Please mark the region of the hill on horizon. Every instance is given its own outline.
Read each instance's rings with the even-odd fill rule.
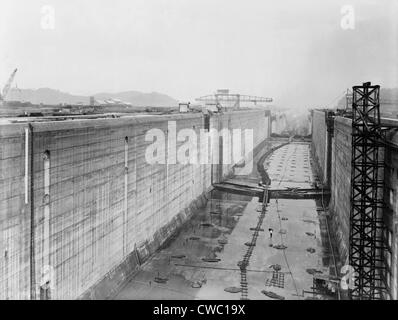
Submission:
[[[382,109],[384,105],[388,105],[392,104],[398,106],[398,88],[380,88],[380,104]],[[344,109],[346,105],[346,98],[342,97],[333,108],[335,108]]]
[[[40,104],[40,103],[52,105],[56,105],[64,103],[67,104],[79,104],[77,103],[89,104],[90,96],[76,95],[49,88],[29,89],[22,89],[12,88],[7,97],[7,101],[17,101],[30,102],[34,104]],[[111,99],[119,99],[125,102],[131,103],[134,106],[144,106],[167,107],[178,105],[178,101],[175,99],[165,94],[155,92],[147,93],[131,90],[133,91],[127,91],[115,93],[102,93],[92,94],[95,98],[100,100]]]

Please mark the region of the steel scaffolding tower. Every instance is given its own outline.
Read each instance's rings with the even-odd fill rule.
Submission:
[[[349,293],[351,299],[367,300],[372,299],[381,299],[387,294],[383,274],[385,268],[382,257],[384,245],[383,240],[383,233],[385,226],[382,219],[383,206],[383,180],[384,156],[382,152],[383,143],[379,109],[379,92],[380,86],[369,83],[353,87],[352,150],[351,197],[350,234],[349,263],[354,269],[356,274],[353,287]]]

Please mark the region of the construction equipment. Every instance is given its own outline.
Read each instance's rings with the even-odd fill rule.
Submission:
[[[228,89],[219,89],[215,94],[203,96],[196,99],[198,101],[205,102],[206,105],[215,105],[219,107],[240,109],[240,102],[248,102],[256,104],[260,102],[269,103],[274,100],[271,98],[267,98],[263,97],[246,95],[236,94],[231,94]]]
[[[351,195],[349,265],[354,268],[355,274],[353,286],[349,292],[350,298],[364,300],[385,299],[388,294],[386,280],[384,276],[386,266],[383,260],[383,252],[386,247],[383,237],[386,227],[382,217],[384,206],[383,198],[384,182],[384,161],[381,155],[383,146],[383,133],[380,121],[379,100],[379,94],[380,86],[368,83],[353,87],[352,150]]]
[[[16,68],[10,76],[0,95],[0,102],[4,102],[9,91],[11,87],[11,85],[14,79],[15,75],[17,71],[17,69]]]

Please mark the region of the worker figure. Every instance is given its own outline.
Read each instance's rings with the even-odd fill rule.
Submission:
[[[272,238],[273,233],[273,229],[271,228],[269,228],[269,232],[270,238],[269,247],[273,247]]]

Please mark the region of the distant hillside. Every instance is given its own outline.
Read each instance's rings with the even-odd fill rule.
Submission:
[[[30,102],[36,104],[42,103],[45,104],[61,104],[59,103],[74,104],[80,103],[89,104],[89,96],[74,95],[61,91],[48,88],[41,88],[36,90],[28,89],[18,89],[14,88],[10,90],[6,100],[13,101],[21,101]],[[134,106],[145,106],[168,107],[177,105],[178,101],[167,95],[154,92],[148,93],[144,93],[136,91],[125,91],[127,92],[113,93],[100,93],[92,95],[97,99],[103,100],[112,98],[113,99],[119,99],[125,102],[129,102]]]
[[[66,103],[75,104],[81,102],[88,104],[89,98],[84,96],[72,95],[71,94],[48,88],[41,88],[36,90],[28,89],[18,89],[12,88],[7,96],[7,100],[11,101],[15,100],[34,103],[32,104],[37,104],[41,103],[46,104],[55,104]]]
[[[111,93],[99,93],[94,95],[95,99],[103,100],[111,98],[114,99],[119,99],[125,102],[129,102],[135,106],[165,106],[169,107],[178,105],[178,101],[174,99],[167,95],[155,92],[148,93],[144,93],[136,91],[125,91],[127,92]]]
[[[380,101],[382,110],[384,105],[394,105],[398,106],[398,88],[381,88],[380,91]],[[345,108],[346,104],[346,98],[344,97],[338,101],[337,106],[340,109]]]

